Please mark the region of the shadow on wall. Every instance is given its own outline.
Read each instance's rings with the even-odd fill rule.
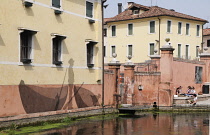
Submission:
[[[75,85],[74,90],[74,94],[77,106],[79,107],[77,108],[81,108],[93,106],[98,106],[100,105],[98,101],[101,96],[99,93],[98,96],[95,95],[90,91],[84,88],[76,87]]]
[[[23,80],[22,79],[19,85],[19,90],[22,103],[23,106],[27,114],[28,113],[34,113],[41,112],[52,111],[61,110],[67,98],[68,90],[68,86],[64,86],[63,88],[59,87],[51,87],[39,86],[29,85],[25,85]]]

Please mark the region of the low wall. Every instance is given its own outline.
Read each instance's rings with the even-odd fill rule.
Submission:
[[[72,118],[86,117],[95,115],[99,115],[113,113],[118,113],[118,110],[117,110],[113,108],[102,108],[98,106],[99,107],[90,107],[77,109],[67,110],[55,111],[39,113],[34,113],[22,115],[13,116],[0,118],[0,128],[8,127],[12,125],[13,124],[20,126],[22,126],[39,123],[42,122],[53,121],[57,121],[62,120],[62,119],[67,117]]]

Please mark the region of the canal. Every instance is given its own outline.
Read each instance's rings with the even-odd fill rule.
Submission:
[[[35,135],[209,135],[209,121],[210,113],[145,113],[141,113],[137,115],[115,115],[101,116],[82,119],[71,121],[70,123],[62,125],[58,128],[51,129],[47,129],[34,133],[29,133]],[[31,127],[29,127],[22,129],[21,128],[12,133],[17,134],[19,133],[22,134],[21,130],[26,130]]]

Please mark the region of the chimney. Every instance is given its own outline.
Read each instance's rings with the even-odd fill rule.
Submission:
[[[127,2],[128,4],[128,8],[134,4],[134,2]]]
[[[122,11],[122,3],[118,3],[118,13],[119,15]]]

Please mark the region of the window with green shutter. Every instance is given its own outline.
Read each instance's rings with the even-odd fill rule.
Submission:
[[[181,58],[181,44],[178,44],[178,58]]]
[[[155,21],[150,21],[150,33],[155,33]]]
[[[189,59],[189,45],[186,45],[186,51],[185,49],[186,53],[185,51],[186,59]]]
[[[112,57],[113,53],[116,53],[116,47],[115,46],[111,46],[111,55]]]
[[[182,24],[181,22],[178,22],[178,34],[181,34]]]
[[[186,24],[186,35],[189,35],[189,29],[190,25],[188,24]]]
[[[128,55],[133,56],[133,46],[132,45],[128,45]]]
[[[60,8],[61,7],[60,0],[52,0],[52,5],[53,7]]]
[[[93,3],[86,1],[86,16],[92,18],[93,16]]]
[[[116,26],[112,26],[111,28],[112,32],[112,36],[116,36]]]
[[[167,32],[170,33],[171,33],[171,21],[167,21]]]
[[[197,25],[196,37],[197,36],[201,35],[199,34],[200,30],[200,25]]]
[[[133,35],[133,24],[128,24],[128,35]]]
[[[150,55],[154,55],[154,43],[150,43]]]

